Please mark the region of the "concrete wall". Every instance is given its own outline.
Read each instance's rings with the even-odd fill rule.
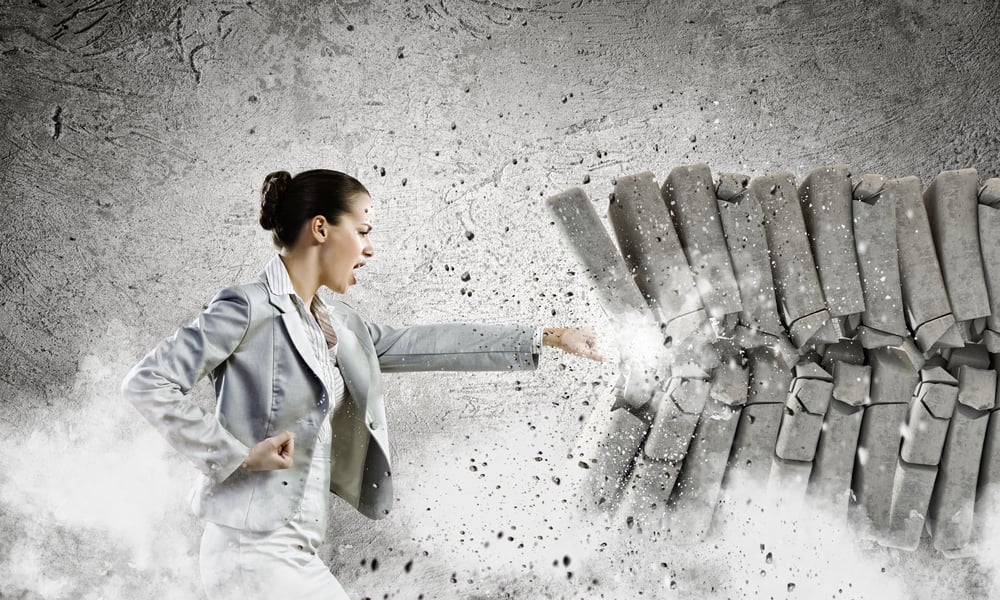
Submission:
[[[943,169],[975,167],[983,178],[998,175],[1000,119],[1000,8],[994,1],[944,5],[934,2],[510,2],[60,2],[5,2],[0,11],[0,178],[5,192],[0,198],[0,432],[9,445],[0,464],[0,595],[14,597],[197,597],[198,522],[185,512],[184,493],[195,473],[117,396],[120,377],[144,352],[198,313],[217,288],[253,277],[274,250],[256,223],[257,190],[267,171],[330,167],[357,175],[374,195],[377,252],[348,298],[375,320],[393,324],[463,320],[607,326],[541,200],[582,182],[603,215],[614,176],[650,169],[661,179],[673,165],[703,161],[720,171],[804,173],[821,164],[847,162],[857,171],[929,179]],[[854,597],[979,597],[1000,591],[992,575],[997,553],[947,563],[925,552],[904,555],[857,546],[847,531],[810,523],[806,540],[796,519],[745,519],[710,545],[684,549],[635,546],[612,531],[584,531],[568,517],[559,475],[571,467],[562,460],[591,401],[607,392],[616,374],[613,360],[600,366],[547,351],[537,374],[405,374],[386,382],[398,501],[390,519],[369,523],[335,500],[323,558],[355,597],[613,597],[630,594],[835,596],[840,588]],[[207,407],[211,391],[204,385],[195,394]]]

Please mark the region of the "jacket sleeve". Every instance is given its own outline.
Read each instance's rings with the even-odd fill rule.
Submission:
[[[219,292],[200,316],[190,324],[179,329],[173,336],[162,341],[131,369],[122,383],[122,394],[167,440],[176,450],[194,462],[198,469],[215,482],[221,482],[237,470],[251,449],[223,427],[216,415],[205,411],[191,400],[190,393],[196,383],[228,358],[240,344],[249,326],[250,306],[245,294],[237,288],[228,288]]]
[[[538,354],[533,347],[536,330],[534,326],[467,324],[460,323],[393,327],[365,322],[373,341],[381,370],[387,372],[444,370],[453,371],[495,371],[536,369],[538,364]]]

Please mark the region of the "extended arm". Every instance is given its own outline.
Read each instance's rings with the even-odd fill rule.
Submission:
[[[228,288],[219,292],[199,318],[160,343],[129,371],[122,384],[122,394],[167,440],[179,452],[194,462],[198,469],[211,479],[220,482],[233,473],[250,453],[250,448],[225,429],[214,414],[206,412],[191,400],[190,393],[196,383],[229,357],[242,341],[250,323],[250,305],[244,294],[236,288]]]
[[[461,371],[512,370],[533,369],[537,367],[538,356],[532,352],[532,341],[535,331],[534,327],[519,325],[491,325],[459,323],[394,327],[365,322],[373,340],[381,369],[386,372],[440,370]]]
[[[591,330],[574,328],[545,328],[539,337],[538,328],[521,325],[446,324],[403,327],[399,328],[365,322],[374,342],[380,365],[383,371],[450,370],[465,371],[494,370],[521,370],[538,368],[538,344],[557,347],[567,352],[597,361],[604,360],[596,349],[596,340]]]

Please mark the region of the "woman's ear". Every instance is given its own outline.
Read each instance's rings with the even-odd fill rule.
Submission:
[[[325,242],[329,231],[329,224],[325,217],[321,215],[316,215],[310,222],[310,232],[316,242],[321,243]]]

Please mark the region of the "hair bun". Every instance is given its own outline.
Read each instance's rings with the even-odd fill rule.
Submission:
[[[261,203],[259,219],[260,225],[266,230],[276,230],[279,226],[278,214],[287,189],[292,177],[288,171],[276,171],[268,174],[265,178],[261,193]]]

